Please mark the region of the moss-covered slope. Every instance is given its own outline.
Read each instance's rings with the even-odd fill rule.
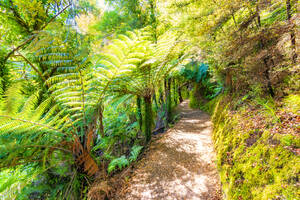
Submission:
[[[206,105],[206,108],[212,112],[212,118],[214,126],[213,140],[214,140],[221,180],[225,199],[250,200],[259,200],[280,199],[295,200],[300,198],[299,179],[300,166],[299,149],[300,145],[299,136],[299,122],[300,122],[299,109],[300,95],[293,95],[281,100],[279,104],[266,99],[243,97],[245,98],[234,98],[229,95],[224,95]]]

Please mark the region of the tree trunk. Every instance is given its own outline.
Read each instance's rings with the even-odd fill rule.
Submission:
[[[103,106],[101,105],[99,106],[98,115],[99,125],[99,129],[101,137],[104,137],[105,136],[104,131],[103,116]]]
[[[270,79],[269,71],[270,69],[267,63],[267,60],[269,59],[265,58],[264,61],[265,67],[266,65],[265,76],[267,80],[267,85],[269,92],[272,97],[274,97],[275,93],[274,95],[274,89],[273,91],[272,85]]]
[[[151,96],[146,96],[144,97],[145,109],[145,129],[146,143],[147,143],[151,140],[152,128],[152,105]]]
[[[168,79],[164,79],[164,90],[165,96],[164,94],[165,100],[164,98],[165,106],[165,113],[166,127],[168,126],[168,95],[169,97],[168,88],[168,82],[167,84]]]
[[[139,97],[137,97],[137,112],[138,120],[140,131],[142,131],[143,122],[142,113],[141,102],[141,98]]]
[[[268,64],[269,56],[265,58],[264,57],[263,61],[265,65],[266,69],[264,75],[265,73],[265,77],[267,80],[267,88],[268,86],[269,93],[273,98],[275,94],[274,95],[274,90],[273,90],[270,78],[270,68]],[[261,23],[259,11],[259,7],[257,5],[257,19],[259,28],[261,28]],[[262,50],[265,46],[264,41],[261,39],[260,43]],[[274,63],[273,59],[271,57],[271,62],[273,62]]]
[[[183,102],[182,91],[181,93],[181,88],[179,85],[178,90],[179,102],[182,103]]]
[[[168,109],[168,113],[169,119],[168,119],[170,123],[171,111],[172,103],[171,98],[172,100],[171,89],[171,83],[172,79],[168,79],[168,95],[169,93],[168,98],[168,103],[167,101]]]
[[[169,78],[167,79],[165,79],[165,95],[166,101],[165,99],[166,105],[166,125],[171,121],[170,117],[171,111],[171,95],[170,91],[171,85],[171,79]]]
[[[226,71],[225,84],[225,86],[230,90],[228,91],[233,92],[232,76],[231,70],[229,67]]]
[[[9,69],[5,66],[5,62],[0,61],[0,95],[3,95],[5,92],[8,86],[9,82]]]
[[[294,65],[297,61],[297,59],[298,55],[297,57],[296,44],[296,39],[294,30],[291,30],[290,37],[291,35],[291,39],[292,53],[292,58]],[[292,8],[290,0],[287,0],[286,3],[287,19],[290,24],[291,24],[291,20],[292,16],[291,11],[291,6]]]
[[[157,100],[157,99],[155,91],[153,95],[153,99],[155,106],[156,110],[159,110],[159,108]]]
[[[177,105],[177,100],[176,87],[176,81],[177,80],[173,79],[173,97],[174,105]]]
[[[290,0],[286,0],[286,4],[287,18],[289,20],[291,20],[291,4]]]

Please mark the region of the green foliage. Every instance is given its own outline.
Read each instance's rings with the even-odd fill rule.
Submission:
[[[203,106],[205,103],[203,99],[200,95],[201,89],[197,83],[195,83],[194,86],[193,90],[191,91],[190,98],[189,97],[190,101],[189,106],[192,108],[200,108],[202,104]]]
[[[105,136],[100,138],[94,148],[94,151],[100,150],[107,154],[111,156],[119,156],[123,153],[125,146],[120,147],[118,144],[120,142],[126,146],[130,146],[132,142],[137,140],[137,136],[139,127],[135,117],[135,107],[131,104],[133,104],[132,99],[122,100],[125,100],[119,103],[121,104],[116,104],[109,101],[110,103],[105,104],[104,117],[103,124],[104,122],[104,128]]]
[[[279,135],[274,136],[270,133],[271,129],[257,130],[248,129],[243,126],[251,123],[251,120],[257,120],[254,118],[247,122],[242,116],[244,111],[240,108],[239,113],[234,114],[230,113],[230,103],[228,103],[229,96],[223,96],[214,102],[214,108],[213,116],[214,130],[213,137],[217,154],[217,161],[220,172],[221,180],[226,199],[270,199],[275,198],[296,199],[298,195],[295,183],[297,182],[297,176],[294,172],[299,171],[299,166],[295,163],[299,163],[299,158],[289,150],[286,146],[296,145],[297,138],[291,135]]]
[[[180,69],[180,75],[184,76],[185,77],[189,80],[194,81],[198,83],[203,80],[205,79],[208,74],[208,65],[203,63],[198,64],[200,63],[193,61],[188,64]]]
[[[137,160],[138,156],[143,148],[143,146],[138,146],[136,145],[132,147],[130,154],[129,161],[132,162]]]
[[[188,80],[194,83],[194,86],[191,95],[190,100],[190,106],[194,108],[200,108],[202,104],[203,105],[205,104],[204,99],[212,99],[218,95],[221,91],[223,87],[222,86],[221,84],[217,82],[213,82],[213,80],[210,74],[208,65],[203,63],[199,63],[195,61],[193,61],[180,68],[180,75],[184,77]]]
[[[115,170],[116,170],[118,166],[119,170],[120,170],[125,167],[129,165],[129,162],[127,158],[124,155],[118,158],[113,159],[110,163],[108,167],[108,173],[110,173]]]
[[[118,18],[108,19],[110,20],[107,20],[112,22],[112,26],[108,26],[108,28],[113,28],[117,33],[121,31],[125,28],[128,30],[140,29],[145,27],[148,25],[152,25],[151,16],[151,10],[150,6],[153,5],[154,1],[146,1],[148,2],[137,0],[107,0],[106,2],[115,10],[112,12],[107,12],[110,13],[114,13],[114,12],[118,13]],[[100,20],[104,22],[106,21],[104,20]],[[116,23],[119,22],[121,23]]]
[[[239,0],[227,1],[223,0],[193,1],[187,1],[183,0],[175,1],[169,0],[160,8],[162,15],[160,16],[164,21],[164,25],[179,29],[187,35],[183,36],[195,45],[188,51],[193,53],[194,57],[209,64],[212,77],[223,84],[227,88],[236,92],[243,91],[249,91],[252,85],[259,83],[262,85],[262,91],[270,94],[281,95],[280,91],[294,87],[292,83],[286,84],[282,84],[285,78],[297,77],[293,72],[293,66],[296,66],[295,54],[296,48],[295,42],[290,39],[285,39],[283,35],[292,35],[297,30],[293,27],[288,27],[292,24],[296,26],[296,23],[288,20],[287,12],[291,18],[296,18],[297,1],[281,1],[277,0],[269,2],[263,1],[255,1],[247,2]],[[288,63],[289,67],[285,67],[284,63]]]
[[[296,138],[294,136],[290,135],[286,135],[282,137],[281,138],[280,140],[281,144],[282,144],[286,146],[290,146],[294,143],[293,142]]]
[[[58,112],[58,106],[51,107],[51,99],[48,99],[36,107],[35,104],[38,99],[34,96],[28,99],[23,106],[19,109],[17,113],[10,113],[8,115],[2,112],[0,116],[1,118],[0,129],[1,131],[0,140],[3,145],[1,145],[1,168],[6,167],[23,164],[27,164],[29,162],[35,162],[41,160],[45,157],[49,157],[57,147],[56,147],[63,139],[66,136],[63,132],[68,129],[69,125],[66,117],[63,116],[63,111]],[[54,148],[50,152],[50,148]]]
[[[293,112],[293,113],[297,113],[300,109],[300,95],[298,94],[292,94],[284,98],[283,103],[284,101],[285,106],[285,110],[289,110]]]
[[[26,167],[20,166],[13,170],[4,170],[0,172],[0,186],[1,184],[0,191],[0,195],[5,198],[8,199],[15,199],[19,196],[22,189],[31,183],[31,181],[35,180],[37,176],[38,173],[39,175],[39,170],[37,170],[31,167]],[[21,199],[23,198],[18,198]]]
[[[53,102],[51,98],[47,99],[38,105],[38,95],[36,94],[26,99],[22,106],[12,104],[8,101],[19,102],[23,102],[10,97],[7,98],[5,104],[10,105],[9,110],[3,110],[0,115],[1,120],[0,127],[0,139],[1,143],[0,148],[1,149],[0,160],[1,176],[6,176],[1,187],[1,193],[8,197],[16,197],[16,199],[28,199],[32,193],[38,193],[41,197],[47,194],[51,194],[56,197],[61,196],[62,192],[69,181],[74,182],[65,175],[71,173],[71,167],[74,163],[70,149],[61,145],[63,141],[72,140],[72,134],[66,134],[71,124],[64,112],[59,110],[58,106],[52,106]],[[62,183],[58,185],[54,182],[55,187],[51,187],[51,181],[56,181]],[[48,173],[55,174],[55,177],[51,177],[46,178]],[[69,194],[64,194],[67,196],[74,194],[74,190]],[[9,92],[7,95],[15,96]],[[75,189],[70,188],[69,187],[68,191]]]
[[[122,33],[123,34],[127,32],[128,31],[132,30],[132,28],[129,23],[127,23],[128,18],[121,15],[120,14],[119,12],[112,10],[114,11],[105,11],[101,19],[98,24],[95,25],[95,29],[101,31],[102,33],[103,34],[108,35],[117,33],[118,34]]]
[[[263,106],[264,110],[270,115],[278,122],[280,122],[280,120],[278,116],[276,114],[275,107],[273,99],[271,99],[271,98],[267,100],[268,99],[263,99],[259,97],[258,96],[255,100],[257,104]]]
[[[131,150],[129,158],[127,159],[125,155],[122,156],[114,159],[109,163],[108,169],[108,173],[110,173],[118,169],[121,170],[127,166],[132,162],[136,161],[140,153],[143,148],[144,147],[140,146],[134,145]]]

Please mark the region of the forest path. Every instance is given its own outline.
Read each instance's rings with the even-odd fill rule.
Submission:
[[[148,200],[152,199],[167,200],[195,200],[216,200],[221,199],[220,190],[219,177],[215,163],[215,155],[213,149],[213,145],[211,137],[212,130],[210,118],[204,111],[190,109],[188,105],[189,101],[185,101],[179,105],[178,109],[181,115],[180,121],[176,123],[174,127],[170,129],[165,133],[158,136],[151,144],[144,158],[138,162],[131,177],[116,196],[115,199],[138,200]]]

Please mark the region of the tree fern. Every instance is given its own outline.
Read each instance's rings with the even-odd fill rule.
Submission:
[[[0,115],[1,120],[0,123],[0,140],[3,145],[1,147],[1,163],[0,168],[30,163],[31,162],[40,162],[44,155],[52,152],[56,149],[62,150],[67,152],[70,151],[60,146],[60,143],[68,136],[64,133],[69,127],[68,120],[63,116],[63,112],[54,112],[54,109],[49,109],[51,103],[51,99],[48,99],[37,107],[34,106],[35,97],[29,97],[27,101],[18,113],[7,114],[2,112]],[[52,149],[52,151],[45,151],[48,149]],[[22,156],[16,156],[18,155],[24,155]]]
[[[180,42],[176,41],[177,38],[175,36],[166,35],[160,39],[156,45],[152,44],[147,33],[137,32],[128,32],[127,35],[121,35],[118,39],[113,41],[113,43],[104,48],[104,53],[100,54],[98,63],[100,68],[99,71],[102,75],[105,74],[110,84],[109,89],[110,93],[117,96],[124,95],[130,95],[144,98],[145,102],[149,104],[155,89],[159,87],[165,77],[177,64],[169,63],[170,60],[174,58],[175,54],[174,50]],[[147,122],[145,127],[147,127],[147,140],[149,140],[151,132],[152,116],[152,109],[149,105],[144,107],[147,108],[145,121]]]
[[[97,165],[90,155],[90,150],[91,150],[97,129],[95,119],[98,120],[94,115],[99,107],[95,106],[95,100],[92,99],[96,96],[91,83],[92,77],[90,71],[91,67],[89,59],[84,48],[80,48],[78,42],[73,42],[70,40],[65,39],[66,44],[63,45],[62,37],[54,35],[47,38],[48,32],[43,37],[41,34],[36,46],[32,47],[39,60],[41,68],[47,66],[49,70],[44,70],[44,74],[47,78],[44,84],[48,87],[48,90],[54,102],[58,104],[61,109],[62,107],[65,115],[55,118],[56,120],[60,119],[68,121],[70,123],[65,127],[69,128],[69,132],[71,136],[68,142],[68,146],[73,154],[77,165],[82,167],[87,174],[92,175],[96,173],[98,169]],[[55,125],[51,123],[51,124],[55,129],[65,126],[59,121]],[[71,50],[67,47],[67,45],[76,47]],[[52,45],[48,46],[50,42]],[[76,33],[74,37],[77,37]]]
[[[12,86],[8,88],[3,96],[4,97],[2,103],[2,110],[5,110],[6,113],[17,113],[21,107],[25,100],[24,97],[24,95],[22,95],[21,88],[21,84],[19,83],[15,83],[14,86]]]
[[[98,166],[89,154],[89,146],[87,143],[84,147],[81,143],[77,134],[77,129],[74,130],[75,122],[71,119],[67,109],[60,109],[60,106],[51,98],[47,99],[40,104],[36,106],[36,97],[30,96],[19,110],[17,113],[8,113],[5,111],[0,113],[0,170],[7,169],[18,166],[28,166],[33,165],[46,169],[56,169],[58,163],[62,163],[63,162],[68,163],[67,166],[76,165],[78,169],[81,169],[89,175],[95,174],[98,170]],[[46,171],[41,169],[39,173],[43,173]],[[10,185],[10,181],[6,183],[7,187]],[[58,156],[60,155],[64,155],[60,158]],[[63,160],[68,157],[69,160]]]
[[[89,61],[84,53],[81,53],[82,49],[80,47],[70,50],[68,46],[72,46],[76,47],[77,44],[72,41],[77,35],[69,31],[65,36],[63,32],[51,32],[51,33],[44,31],[34,40],[29,48],[33,51],[39,65],[39,69],[42,71],[43,75],[46,79],[44,83],[48,88],[54,100],[64,107],[69,114],[71,119],[81,123],[84,119],[84,110],[87,103],[85,98],[87,87],[87,74],[86,70],[88,67]]]

